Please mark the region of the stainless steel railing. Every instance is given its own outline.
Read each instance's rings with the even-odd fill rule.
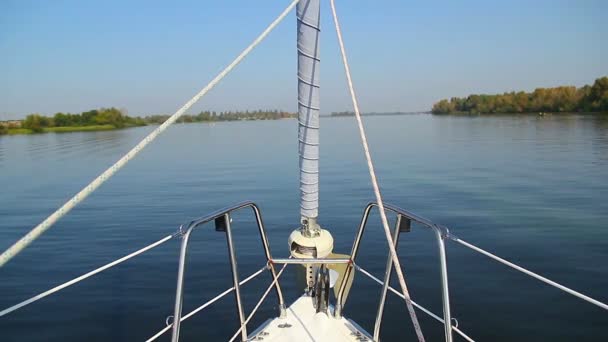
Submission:
[[[177,342],[181,322],[202,310],[230,292],[234,292],[239,318],[241,325],[233,339],[240,334],[243,341],[248,339],[246,326],[256,310],[253,310],[245,320],[240,292],[240,286],[262,273],[266,269],[270,271],[273,281],[256,307],[262,302],[272,287],[275,287],[279,303],[279,316],[285,316],[285,305],[279,281],[280,273],[276,272],[275,266],[283,264],[282,270],[289,264],[348,264],[336,298],[334,316],[341,317],[345,301],[345,292],[350,274],[356,269],[382,286],[382,290],[374,327],[373,341],[378,341],[387,293],[391,291],[405,300],[406,296],[389,286],[392,266],[390,255],[387,261],[383,280],[379,279],[359,266],[356,262],[359,247],[372,208],[377,207],[377,203],[371,203],[366,206],[353,244],[350,257],[346,258],[332,259],[323,258],[311,259],[272,258],[259,208],[253,202],[247,201],[219,210],[181,226],[178,232],[167,236],[147,246],[26,300],[0,311],[1,317],[93,276],[150,250],[176,237],[182,237],[179,262],[173,321],[147,341],[153,341],[169,329],[173,330],[172,340]],[[234,286],[182,317],[183,283],[185,268],[185,260],[190,236],[194,230],[213,220],[215,224],[216,231],[225,232],[227,241]],[[452,331],[456,332],[468,341],[474,341],[452,323],[450,308],[445,245],[445,240],[450,240],[525,274],[608,311],[608,305],[506,260],[461,239],[451,234],[447,228],[394,205],[385,204],[385,209],[398,215],[392,241],[396,246],[401,232],[410,230],[413,221],[433,231],[437,241],[441,272],[443,308],[443,319],[412,300],[415,307],[443,324],[446,341],[452,341]],[[230,213],[250,207],[254,214],[268,265],[243,280],[240,281],[232,237]]]
[[[0,317],[12,312],[104,271],[142,254],[176,237],[182,237],[180,253],[173,321],[146,341],[153,341],[169,330],[173,329],[172,340],[177,341],[179,337],[179,331],[182,321],[194,315],[231,292],[235,292],[235,297],[239,318],[241,325],[237,333],[241,335],[243,341],[247,340],[246,324],[255,312],[254,309],[245,320],[240,293],[240,286],[246,283],[260,274],[266,269],[270,270],[273,280],[268,290],[275,287],[279,303],[280,316],[285,316],[285,305],[279,281],[280,273],[276,272],[275,265],[284,264],[283,268],[288,265],[297,264],[303,265],[308,264],[349,264],[348,269],[355,267],[365,273],[365,271],[355,264],[353,257],[332,259],[323,258],[303,259],[279,258],[273,259],[270,250],[263,222],[259,208],[253,202],[247,201],[219,210],[181,226],[177,232],[167,236],[156,242],[69,281],[1,311]],[[228,246],[234,285],[189,313],[182,318],[183,287],[185,268],[185,260],[190,236],[194,230],[214,220],[216,231],[225,232]],[[251,208],[255,216],[258,229],[267,261],[267,265],[244,280],[240,280],[232,237],[230,213],[245,208]],[[439,317],[417,303],[411,302],[418,308],[432,317],[441,321]],[[370,204],[366,209],[365,222],[373,204]],[[362,231],[357,235],[357,240],[361,239]],[[387,288],[393,292],[397,291],[389,287]],[[260,301],[264,300],[265,294]],[[465,336],[460,331],[455,330]]]
[[[349,258],[330,259],[326,258],[303,259],[281,258],[272,258],[259,208],[252,202],[243,202],[233,206],[221,209],[206,216],[192,221],[184,228],[179,228],[183,235],[180,254],[173,324],[172,341],[177,342],[179,338],[179,331],[181,323],[181,315],[183,295],[183,281],[185,269],[185,259],[190,236],[193,230],[214,220],[216,229],[226,233],[233,279],[235,296],[240,324],[240,334],[243,341],[247,340],[246,320],[243,311],[239,285],[239,277],[231,231],[230,214],[235,211],[249,207],[253,210],[270,271],[271,271],[279,299],[280,313],[281,317],[285,315],[285,306],[280,285],[274,266],[280,264],[288,265],[295,264],[317,264],[321,265],[330,264],[348,264],[346,272],[338,292],[334,313],[335,317],[341,317],[341,313],[344,303],[344,295],[348,278],[352,272],[353,268],[361,268],[355,263],[361,239],[365,230],[370,211],[377,204],[371,203],[367,205]],[[443,300],[444,300],[443,322],[452,322],[449,307],[449,293],[447,287],[447,267],[443,240],[448,234],[447,228],[436,225],[427,220],[400,208],[386,204],[385,209],[397,213],[397,225],[393,241],[397,243],[400,231],[414,221],[434,230],[438,241],[440,259]],[[379,341],[379,333],[387,290],[395,291],[388,286],[392,267],[392,263],[389,256],[383,284],[383,289],[374,330],[374,341]],[[445,328],[446,341],[451,341],[452,333],[452,324],[444,324]],[[438,317],[425,308],[415,303],[416,307],[435,318]],[[458,330],[456,331],[471,341],[465,334]]]
[[[437,241],[440,263],[442,291],[443,313],[445,341],[452,342],[452,331],[448,284],[447,265],[445,250],[444,239],[450,234],[446,227],[440,226],[426,219],[398,207],[386,203],[384,206],[386,210],[391,211],[397,214],[397,223],[394,234],[393,243],[397,245],[400,232],[405,229],[411,227],[411,222],[413,221],[433,230]],[[377,207],[376,203],[372,202],[365,207],[359,228],[352,247],[350,258],[352,261],[346,271],[343,279],[348,279],[356,264],[356,259],[360,245],[361,240],[366,227],[370,212],[373,207]],[[374,328],[374,341],[378,341],[385,301],[393,265],[392,260],[389,256],[385,270],[383,286]],[[344,294],[347,286],[347,282],[343,281],[340,286],[336,300],[335,315],[340,318],[345,303]]]
[[[488,257],[500,263],[574,296],[608,311],[608,304],[602,302],[549,279],[504,259],[461,239],[450,232],[447,227],[433,223],[432,221],[390,204],[384,204],[385,209],[397,214],[396,226],[393,237],[393,244],[397,245],[400,233],[411,228],[411,223],[415,222],[434,231],[438,247],[441,275],[443,310],[443,320],[439,317],[413,301],[414,306],[443,323],[446,341],[452,341],[452,331],[455,331],[468,341],[473,340],[452,324],[450,308],[445,241],[453,241],[463,246]],[[375,322],[373,340],[379,342],[379,335],[386,296],[388,289],[404,299],[403,295],[389,286],[390,278],[393,264],[389,255],[385,270],[384,281],[380,280],[361,268],[356,262],[356,258],[360,243],[371,209],[379,205],[372,202],[365,207],[359,229],[353,244],[349,265],[345,279],[349,276],[353,269],[357,269],[383,286]],[[344,292],[347,285],[343,282],[338,292],[335,314],[340,317],[344,304]]]
[[[272,259],[260,211],[256,204],[250,201],[246,201],[217,211],[208,215],[192,221],[187,225],[185,229],[180,229],[183,233],[179,261],[175,304],[174,311],[172,338],[173,342],[179,341],[179,333],[181,321],[183,294],[183,287],[185,268],[185,260],[190,236],[195,229],[211,221],[215,222],[216,230],[225,232],[229,251],[235,297],[241,328],[241,336],[243,341],[247,340],[247,331],[240,292],[239,281],[239,276],[232,236],[230,213],[245,208],[251,208],[254,214],[265,254],[268,263],[268,267],[276,284],[275,288],[278,296],[281,317],[285,316],[285,305],[280,285]]]

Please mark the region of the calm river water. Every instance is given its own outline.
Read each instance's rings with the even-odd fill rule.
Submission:
[[[385,200],[448,226],[457,236],[604,302],[608,302],[608,118],[595,116],[561,115],[548,116],[443,117],[422,115],[366,117],[365,121]],[[0,310],[175,232],[180,223],[245,199],[256,201],[262,209],[274,256],[287,256],[287,237],[299,222],[296,120],[176,125],[18,257],[0,270]],[[165,318],[172,314],[179,243],[175,240],[41,301],[0,318],[0,341],[142,341],[165,326]],[[608,341],[608,312],[500,265],[455,243],[447,243],[452,312],[465,332],[478,341]],[[152,126],[116,131],[0,137],[0,250],[7,247],[66,200],[142,138]],[[337,252],[348,253],[363,209],[373,196],[353,118],[324,118],[322,123],[320,223],[334,234]],[[231,281],[224,236],[208,228],[194,233],[187,271],[184,305],[186,313],[230,286]],[[442,311],[436,246],[431,232],[417,228],[402,237],[400,251],[413,299],[437,313]],[[182,324],[183,340],[227,340],[238,327],[233,296],[229,296]],[[236,215],[233,225],[242,278],[263,266],[263,253],[249,212]],[[357,276],[344,313],[372,332],[380,287],[362,275]],[[388,254],[377,214],[373,216],[359,256],[360,264],[380,277]],[[382,334],[385,341],[415,338],[404,303],[390,294]],[[242,287],[248,313],[270,281],[266,274]],[[440,323],[418,313],[428,341],[440,341],[443,333]],[[275,313],[275,297],[270,297],[251,323],[252,328]],[[283,285],[291,301],[299,294],[290,274],[284,274]]]

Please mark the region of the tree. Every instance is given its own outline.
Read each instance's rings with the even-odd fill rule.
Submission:
[[[104,125],[108,124],[117,128],[121,128],[125,127],[126,119],[120,110],[113,108],[103,108],[97,111],[96,117],[95,115],[94,120],[95,124]]]
[[[42,132],[44,127],[48,126],[49,121],[48,118],[46,118],[38,114],[29,114],[23,122],[23,127],[31,130],[36,133],[38,133]]]
[[[601,77],[603,78],[596,79],[592,87],[590,87],[589,92],[585,100],[584,100],[588,106],[591,111],[608,111],[608,77]]]
[[[433,105],[432,112],[438,114],[442,114],[458,112],[473,113],[513,113],[536,112],[559,112],[588,111],[593,112],[608,111],[608,77],[603,77],[595,80],[592,86],[586,85],[578,89],[573,86],[563,86],[552,88],[537,88],[532,93],[518,92],[507,92],[495,95],[473,94],[465,98],[458,98],[454,97],[449,100],[441,100]]]
[[[69,114],[67,115],[60,112],[59,112],[55,114],[53,118],[55,126],[60,127],[71,126],[71,118]]]
[[[100,113],[96,110],[92,110],[85,112],[81,113],[80,117],[80,124],[85,125],[92,125],[96,124],[96,116]]]
[[[455,111],[455,107],[452,101],[448,102],[448,101],[444,99],[433,105],[432,112],[435,114],[445,114],[450,113]]]

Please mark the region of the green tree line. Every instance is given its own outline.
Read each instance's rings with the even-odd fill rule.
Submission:
[[[434,104],[432,110],[433,114],[467,113],[473,114],[482,113],[524,113],[547,112],[608,112],[608,77],[603,77],[595,80],[592,86],[588,85],[578,88],[571,86],[563,86],[551,88],[538,88],[530,93],[522,92],[507,92],[495,95],[476,94],[463,98],[454,97],[449,100],[444,99]]]
[[[57,127],[79,127],[101,125],[110,125],[116,128],[120,128],[145,125],[146,123],[140,118],[135,118],[127,116],[120,109],[113,108],[104,108],[87,111],[79,114],[63,113],[60,112],[51,117],[45,116],[38,114],[30,114],[22,122],[22,127],[37,132],[42,132],[44,128]]]
[[[202,111],[198,114],[194,115],[185,114],[176,121],[180,123],[201,122],[230,121],[245,120],[274,120],[288,118],[293,118],[297,116],[297,114],[287,112],[278,110],[260,110],[250,111],[227,111],[223,112],[207,111]],[[146,123],[158,124],[164,122],[170,115],[151,115],[143,118]]]
[[[165,121],[170,115],[151,115],[144,117],[131,117],[123,113],[121,110],[112,107],[90,110],[79,114],[63,113],[57,113],[52,116],[46,116],[38,114],[31,114],[21,121],[20,127],[9,127],[0,122],[0,134],[9,134],[11,129],[18,128],[28,129],[35,133],[43,132],[46,128],[71,127],[104,126],[103,129],[112,128],[121,128],[137,126],[141,126],[149,124],[159,124]],[[198,122],[232,121],[239,120],[273,120],[287,118],[293,118],[297,116],[296,114],[278,110],[258,110],[250,111],[227,111],[223,112],[207,111],[203,111],[195,115],[191,115],[187,114],[180,117],[177,122],[183,123]]]

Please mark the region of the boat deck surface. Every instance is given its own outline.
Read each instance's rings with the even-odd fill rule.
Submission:
[[[312,341],[318,342],[331,341],[372,341],[368,333],[352,321],[345,318],[334,318],[332,314],[317,313],[314,307],[312,298],[308,296],[302,296],[287,308],[286,317],[270,319],[264,323],[253,333],[249,337],[249,341],[287,341],[291,342]],[[329,310],[333,313],[333,307]]]

